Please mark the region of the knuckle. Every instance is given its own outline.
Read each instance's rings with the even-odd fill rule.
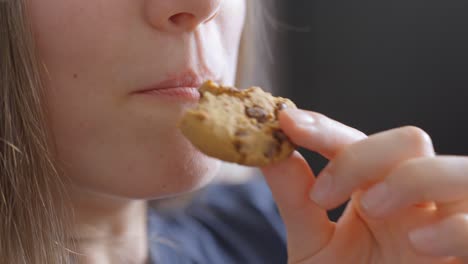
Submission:
[[[431,138],[427,132],[420,128],[415,126],[406,126],[402,128],[399,130],[404,141],[414,148],[421,151],[425,154],[428,153],[432,153],[433,151],[432,141]]]

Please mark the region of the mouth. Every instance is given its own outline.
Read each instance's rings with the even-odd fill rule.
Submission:
[[[200,96],[198,89],[204,82],[208,80],[212,80],[216,82],[221,82],[219,78],[214,77],[214,74],[199,74],[192,70],[188,70],[181,73],[174,74],[170,74],[168,78],[158,83],[149,86],[139,90],[135,91],[134,94],[156,96],[160,98],[173,99],[183,100],[198,101]]]

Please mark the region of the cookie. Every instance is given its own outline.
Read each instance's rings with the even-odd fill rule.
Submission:
[[[286,108],[296,108],[295,104],[287,98],[275,97],[258,87],[253,87],[243,90],[239,90],[233,87],[219,85],[211,81],[207,81],[199,89],[201,96],[199,103],[195,108],[187,110],[179,122],[179,127],[182,133],[194,146],[207,155],[226,161],[249,166],[264,166],[284,159],[290,156],[296,147],[279,127],[278,116],[279,111]]]

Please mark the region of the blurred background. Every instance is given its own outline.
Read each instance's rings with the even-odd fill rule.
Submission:
[[[277,77],[279,94],[289,97],[302,108],[317,111],[369,134],[404,125],[414,125],[422,128],[432,136],[436,151],[440,154],[455,154],[468,155],[468,0],[375,0],[371,1],[355,0],[297,0],[291,1],[277,0],[275,4],[279,12],[276,19],[269,22],[279,42],[280,56],[273,61],[281,62],[280,73]],[[327,162],[315,153],[302,150],[316,172],[320,171]],[[329,213],[334,221],[341,213],[342,207]]]

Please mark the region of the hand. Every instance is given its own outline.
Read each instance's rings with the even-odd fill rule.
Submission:
[[[330,160],[316,180],[313,173],[304,159],[297,151],[287,160],[262,169],[276,201],[287,229],[289,263],[314,263],[411,264],[449,264],[468,263],[468,157],[435,156],[430,137],[422,130],[414,127],[403,127],[368,136],[359,131],[339,123],[317,113],[293,109],[280,112],[280,125],[286,134],[298,145],[319,153]],[[342,216],[336,224],[328,220],[325,210],[335,207],[351,198]]]

